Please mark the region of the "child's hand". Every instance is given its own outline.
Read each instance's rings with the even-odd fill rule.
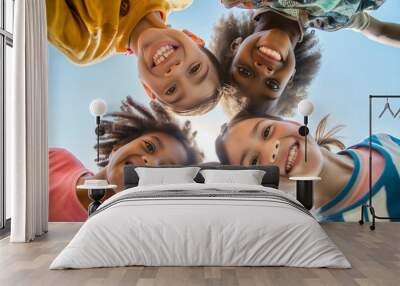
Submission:
[[[370,17],[368,13],[364,12],[360,12],[352,16],[350,25],[346,28],[350,28],[356,31],[362,31],[368,27],[370,22]]]
[[[367,37],[372,40],[378,42],[382,44],[400,48],[400,24],[386,22],[382,22],[372,17],[365,12],[355,14],[352,18],[352,22],[349,27],[356,31],[363,33]]]

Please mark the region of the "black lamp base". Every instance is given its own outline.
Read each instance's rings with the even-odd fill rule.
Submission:
[[[296,183],[296,196],[297,200],[301,202],[306,209],[309,210],[313,207],[313,181],[311,180],[297,180]]]
[[[89,189],[88,191],[88,195],[89,197],[92,201],[88,207],[88,212],[89,216],[97,210],[97,209],[101,204],[101,200],[105,197],[106,193],[106,189]]]

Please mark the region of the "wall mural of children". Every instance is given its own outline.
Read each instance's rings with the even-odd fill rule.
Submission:
[[[73,62],[82,65],[92,64],[100,61],[116,53],[131,53],[137,56],[139,75],[146,91],[153,100],[157,100],[171,110],[182,115],[202,114],[211,110],[217,103],[219,99],[220,76],[218,62],[213,54],[204,47],[204,42],[192,33],[185,30],[179,31],[168,27],[166,20],[168,13],[186,8],[191,5],[191,0],[133,0],[102,1],[90,0],[46,0],[48,28],[48,38],[50,42]]]
[[[345,148],[367,135],[367,124],[354,124],[353,119],[367,120],[366,96],[371,93],[398,94],[400,85],[397,79],[400,50],[391,47],[400,47],[400,30],[397,1],[371,0],[222,0],[193,1],[189,0],[46,0],[48,28],[49,53],[49,146],[58,148],[49,148],[49,220],[54,221],[84,221],[87,217],[87,207],[90,202],[86,191],[75,189],[86,179],[101,179],[117,185],[116,192],[122,191],[123,169],[126,164],[141,165],[188,165],[220,160],[222,164],[243,165],[276,164],[281,168],[281,191],[295,193],[295,182],[288,180],[290,176],[319,176],[323,179],[315,183],[314,215],[322,221],[353,221],[359,219],[360,207],[368,198],[367,141]],[[394,121],[388,116],[380,119],[375,128],[389,134],[377,134],[373,136],[374,160],[373,181],[374,203],[382,215],[400,216],[400,194],[398,190],[400,167],[400,139]],[[308,138],[308,163],[304,164],[304,138],[298,134],[299,123],[287,119],[294,114],[299,102],[309,95],[320,106],[319,111],[342,119],[349,128],[350,138],[344,138],[346,146],[334,136],[339,127],[326,132],[327,118],[322,119],[315,136]],[[114,112],[109,113],[101,122],[106,131],[99,144],[100,160],[92,161],[91,143],[93,122],[87,110],[88,104],[93,97],[104,99]],[[193,116],[189,122],[201,133],[196,138],[206,155],[199,151],[190,123],[181,124],[182,116]],[[173,29],[166,23],[196,31],[210,41],[209,49],[205,47],[205,42],[189,31]],[[343,29],[353,29],[384,46],[349,32],[329,34],[322,31],[335,31]],[[373,10],[381,18],[386,17],[395,23],[378,21],[368,13]],[[121,108],[116,94],[136,94],[123,100]],[[219,135],[219,126],[229,120],[226,125]],[[225,111],[215,108],[220,102]],[[121,57],[116,54],[133,55],[129,57]],[[109,191],[106,198],[116,193]]]
[[[100,160],[97,164],[102,167],[99,172],[94,173],[85,168],[83,164],[68,151],[61,148],[49,148],[49,221],[84,221],[87,217],[87,208],[90,203],[86,190],[78,190],[76,186],[82,184],[85,179],[104,179],[118,186],[116,192],[122,191],[123,185],[123,169],[125,165],[148,165],[152,166],[197,164],[202,161],[203,155],[197,147],[195,140],[196,132],[191,131],[190,122],[186,121],[182,126],[158,103],[152,101],[150,109],[136,103],[130,96],[122,102],[121,111],[109,113],[106,117],[110,118],[101,122],[107,132],[101,138],[99,146],[101,155]],[[106,198],[110,197],[114,193],[108,193]]]
[[[347,148],[338,140],[334,137],[340,126],[334,128],[326,132],[327,116],[321,121],[316,132],[316,137],[308,136],[308,162],[304,163],[304,145],[305,139],[298,132],[300,123],[266,115],[255,115],[244,112],[238,114],[227,124],[222,127],[221,132],[216,141],[216,151],[222,164],[247,165],[257,165],[274,164],[280,167],[281,180],[284,187],[291,190],[295,189],[294,183],[287,179],[292,176],[320,176],[322,180],[314,183],[314,207],[313,212],[320,221],[337,221],[358,220],[361,205],[367,201],[369,196],[368,139],[360,143]],[[400,217],[400,192],[398,187],[400,183],[400,139],[386,134],[375,134],[373,138],[373,193],[376,200],[382,200],[379,207],[384,207],[385,212],[391,216]],[[342,150],[337,153],[331,151],[332,145]]]

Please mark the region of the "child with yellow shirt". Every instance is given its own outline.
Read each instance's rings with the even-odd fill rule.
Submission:
[[[191,5],[191,0],[115,0],[111,1],[89,0],[47,0],[48,40],[59,50],[75,63],[82,65],[96,63],[114,54],[120,53],[135,54],[138,58],[138,65],[139,75],[146,91],[153,100],[157,100],[173,112],[184,115],[202,114],[207,112],[215,106],[219,99],[220,76],[217,59],[204,46],[204,42],[188,31],[179,31],[168,27],[165,21],[169,12],[184,9]]]

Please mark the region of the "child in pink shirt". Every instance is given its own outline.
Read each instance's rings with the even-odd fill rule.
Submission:
[[[83,165],[73,154],[66,150],[61,148],[50,148],[49,151],[49,221],[85,221],[87,218],[87,211],[80,202],[76,193],[76,186],[79,179],[85,176],[91,176],[95,175],[83,166]]]
[[[101,137],[99,148],[101,156],[98,165],[102,167],[98,173],[94,174],[84,167],[82,163],[72,154],[65,149],[57,148],[49,148],[49,221],[85,221],[87,217],[87,208],[90,203],[86,190],[77,190],[76,186],[82,183],[86,179],[106,179],[109,183],[117,185],[116,192],[123,191],[123,170],[125,165],[184,165],[199,164],[204,156],[197,148],[194,138],[194,134],[191,130],[189,120],[182,126],[158,103],[152,101],[150,109],[135,103],[131,97],[127,97],[122,103],[121,112],[114,112],[107,115],[112,120],[101,120],[105,130],[105,135]],[[106,198],[114,194],[109,192]]]

